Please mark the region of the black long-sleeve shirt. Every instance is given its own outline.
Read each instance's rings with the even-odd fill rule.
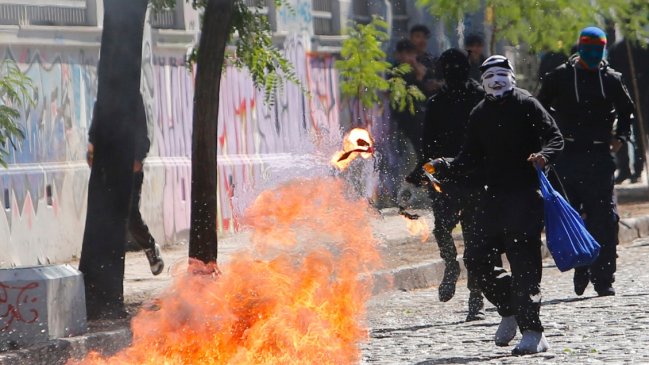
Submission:
[[[563,138],[554,120],[538,101],[526,91],[515,88],[511,94],[501,101],[482,100],[471,113],[466,136],[461,152],[450,164],[450,173],[455,175],[464,173],[484,163],[487,187],[498,189],[525,188],[538,189],[539,183],[534,167],[527,159],[531,153],[539,153],[545,157],[548,162],[553,162],[563,149]]]
[[[617,116],[617,127],[615,133],[617,137],[626,140],[630,132],[631,115],[634,111],[634,105],[620,74],[608,66],[606,62],[602,62],[599,70],[595,71],[584,70],[577,66],[575,55],[569,61],[561,65],[546,75],[538,95],[538,99],[547,110],[554,110],[553,114],[560,129],[566,140],[585,147],[590,146],[594,142],[608,144],[613,134],[613,124]]]
[[[146,117],[146,113],[143,100],[141,94],[136,103],[136,110],[133,116],[132,122],[134,126],[134,160],[142,162],[146,157],[150,148],[150,139],[148,138],[148,134]],[[90,128],[88,133],[89,143],[95,144],[97,131],[96,114],[96,109],[94,109]]]

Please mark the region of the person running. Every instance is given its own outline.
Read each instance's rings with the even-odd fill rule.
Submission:
[[[449,49],[441,54],[438,61],[445,84],[440,91],[428,100],[426,110],[418,167],[405,179],[419,187],[424,182],[430,182],[422,174],[421,166],[430,158],[441,157],[453,157],[459,154],[470,112],[485,95],[479,84],[469,78],[469,63],[467,53],[459,49]],[[457,259],[457,250],[451,232],[457,224],[461,223],[464,245],[468,247],[483,244],[484,229],[481,225],[480,215],[482,211],[481,203],[484,192],[484,177],[477,170],[459,179],[450,179],[442,181],[442,191],[429,189],[435,221],[433,233],[445,264],[444,277],[438,289],[440,301],[445,302],[453,298],[460,273],[460,265]],[[466,321],[471,321],[484,319],[483,298],[475,276],[470,272],[468,276],[467,288],[470,292]]]
[[[547,351],[549,347],[539,315],[541,303],[540,283],[542,271],[541,238],[544,211],[535,166],[542,167],[554,161],[563,149],[563,138],[552,117],[539,102],[526,91],[515,87],[515,73],[508,59],[500,55],[493,55],[480,66],[482,83],[486,96],[470,114],[466,137],[460,153],[454,160],[437,159],[432,163],[439,175],[457,176],[482,166],[486,175],[485,221],[486,237],[485,245],[467,247],[464,256],[467,269],[476,275],[481,289],[486,298],[495,305],[502,318],[494,338],[496,345],[507,346],[515,338],[518,328],[523,336],[513,350],[513,354],[527,354]],[[504,252],[511,266],[511,274],[503,268],[500,256]]]
[[[575,269],[573,278],[575,294],[582,295],[590,281],[599,296],[616,295],[613,286],[615,279],[619,219],[614,194],[614,173],[617,167],[610,152],[617,152],[628,139],[634,106],[620,73],[610,68],[604,57],[607,40],[605,32],[596,27],[589,27],[582,30],[579,37],[578,53],[570,57],[569,61],[558,67],[545,76],[537,99],[547,108],[553,110],[559,127],[566,140],[565,152],[556,164],[556,170],[565,189],[569,203],[585,217],[586,228],[601,246],[599,256],[592,265]],[[614,132],[613,125],[617,118],[617,127]]]
[[[160,247],[155,241],[141,215],[140,208],[141,193],[144,175],[143,168],[143,163],[150,147],[150,142],[147,131],[146,116],[144,105],[141,95],[140,95],[135,116],[140,121],[135,124],[136,128],[134,141],[135,143],[133,169],[133,186],[131,194],[130,208],[128,220],[128,231],[133,239],[139,246],[143,248],[153,275],[158,275],[164,270],[164,263],[160,253]],[[86,156],[88,165],[92,168],[94,153],[94,143],[96,130],[93,123],[89,131],[89,142]]]

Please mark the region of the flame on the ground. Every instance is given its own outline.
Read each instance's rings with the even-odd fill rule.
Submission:
[[[219,265],[220,275],[214,275],[215,269],[191,262],[188,273],[176,277],[172,286],[160,297],[158,311],[141,311],[132,321],[133,338],[132,346],[109,358],[102,358],[95,352],[82,361],[72,360],[69,364],[301,364],[350,364],[360,361],[359,343],[369,336],[363,324],[366,311],[366,302],[371,295],[371,281],[358,281],[359,274],[368,273],[380,267],[381,261],[369,223],[370,212],[366,202],[346,200],[342,182],[334,179],[314,179],[289,183],[261,194],[246,214],[245,222],[253,228],[253,248],[235,253],[226,264]]]
[[[409,233],[413,236],[420,236],[421,242],[426,242],[430,235],[430,230],[426,220],[424,217],[420,217],[417,219],[409,219],[404,217],[402,218],[406,221],[406,225]]]
[[[343,151],[338,151],[332,156],[331,163],[340,170],[345,170],[351,163],[355,159],[360,156],[366,159],[372,156],[374,149],[374,141],[367,130],[360,128],[354,128],[343,139]]]

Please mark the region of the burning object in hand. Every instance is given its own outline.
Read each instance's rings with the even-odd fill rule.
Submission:
[[[374,141],[367,130],[360,128],[354,128],[344,137],[343,144],[343,150],[337,152],[332,156],[331,163],[341,171],[346,169],[351,163],[355,159],[359,156],[367,159],[373,155],[374,151]]]
[[[436,173],[436,169],[434,165],[434,161],[431,159],[422,166],[422,168],[426,177],[430,180],[433,187],[438,193],[443,191],[442,190],[440,181],[433,175]]]

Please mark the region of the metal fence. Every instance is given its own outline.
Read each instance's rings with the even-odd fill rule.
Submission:
[[[314,30],[314,34],[319,35],[334,35],[333,17],[332,10],[332,0],[313,0],[312,5],[312,13]]]
[[[178,24],[176,24],[176,9],[162,9],[160,10],[152,10],[150,17],[150,23],[153,28],[166,29],[174,29],[178,28]]]
[[[34,5],[12,4],[0,4],[0,24],[5,25],[49,25],[72,26],[80,26],[87,25],[87,11],[85,7],[44,6]]]

